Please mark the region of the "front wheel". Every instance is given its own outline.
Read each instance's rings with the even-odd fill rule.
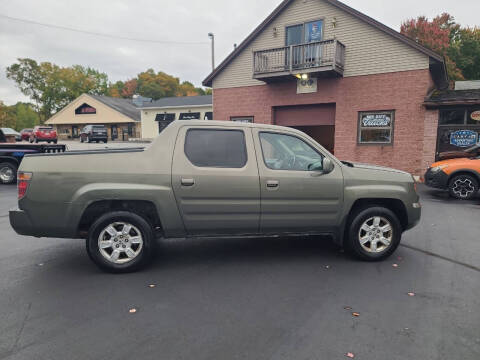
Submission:
[[[102,216],[91,226],[86,243],[87,252],[89,256],[98,267],[105,271],[115,273],[123,273],[136,271],[146,266],[150,261],[152,257],[155,238],[152,226],[143,218],[137,214],[125,211],[117,211],[108,213]]]
[[[345,241],[346,249],[353,255],[361,260],[370,261],[379,261],[388,258],[396,249],[400,243],[402,232],[402,228],[400,222],[395,214],[390,210],[386,208],[378,206],[373,206],[359,211],[353,216],[348,229],[348,234]]]
[[[479,185],[477,179],[470,175],[464,174],[453,177],[449,183],[449,192],[452,197],[463,200],[470,200],[475,196],[479,189]]]
[[[17,167],[13,164],[9,162],[2,162],[4,163],[0,163],[0,183],[5,184],[11,184],[15,182],[16,181],[17,173]]]

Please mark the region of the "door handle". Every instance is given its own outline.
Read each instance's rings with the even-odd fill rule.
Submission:
[[[266,183],[267,188],[272,189],[278,188],[279,186],[279,181],[275,180],[268,180]]]
[[[184,186],[193,186],[195,184],[195,180],[193,179],[186,179],[182,178],[181,181],[181,185]]]

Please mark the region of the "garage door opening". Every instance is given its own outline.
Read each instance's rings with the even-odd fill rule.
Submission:
[[[334,152],[335,124],[335,112],[336,108],[335,104],[322,104],[320,105],[306,105],[275,107],[274,110],[274,123],[277,125],[286,126],[294,128],[304,132],[332,153]]]

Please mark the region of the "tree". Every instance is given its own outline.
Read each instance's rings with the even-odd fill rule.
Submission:
[[[452,40],[452,44],[447,52],[449,57],[458,67],[461,71],[464,77],[471,80],[480,79],[480,28],[464,28],[459,30],[455,37]]]
[[[22,93],[28,96],[34,101],[36,108],[40,115],[42,122],[46,120],[54,113],[58,111],[83,93],[95,94],[99,95],[106,94],[108,89],[108,77],[105,73],[101,73],[91,68],[79,65],[75,65],[71,67],[63,67],[47,62],[43,62],[39,64],[33,59],[24,58],[7,68],[7,77],[15,82]]]
[[[448,55],[451,44],[458,36],[460,29],[460,25],[456,24],[453,16],[447,13],[444,13],[436,17],[430,21],[427,17],[423,16],[405,21],[401,26],[401,33],[415,41],[429,48],[445,57],[447,69],[449,76],[452,80],[463,80],[464,77],[460,69],[458,69],[457,64]]]
[[[26,128],[32,128],[35,126],[40,124],[40,119],[38,114],[36,113],[31,104],[18,102],[15,106],[16,112],[16,122],[15,129],[19,131]]]
[[[125,82],[119,81],[110,85],[108,92],[109,95],[113,97],[132,98],[133,94],[138,94],[142,96],[152,98],[155,100],[165,97],[182,96],[193,96],[211,94],[211,89],[204,89],[199,87],[195,87],[191,82],[183,81],[181,84],[179,79],[163,72],[156,72],[152,69],[150,69],[137,75],[138,76]]]

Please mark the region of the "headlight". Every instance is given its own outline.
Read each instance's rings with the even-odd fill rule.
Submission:
[[[445,168],[449,167],[447,166],[449,165],[441,165],[439,166],[438,166],[431,168],[431,172],[434,173],[435,173],[439,172]]]

